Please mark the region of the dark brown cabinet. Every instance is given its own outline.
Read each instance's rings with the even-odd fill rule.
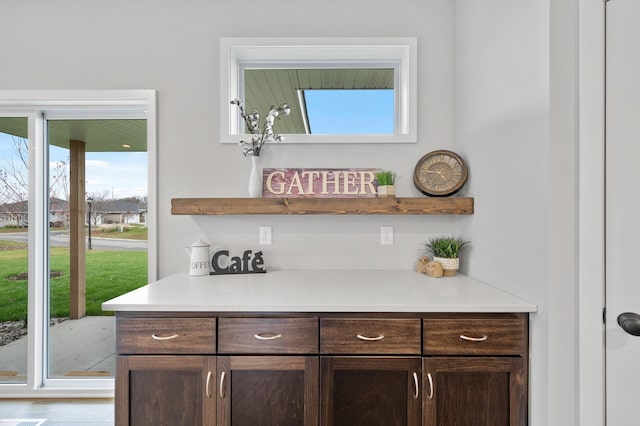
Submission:
[[[433,314],[423,320],[423,354],[423,380],[424,398],[423,425],[508,426],[525,426],[528,421],[527,398],[528,321],[525,314]]]
[[[216,351],[216,318],[116,317],[116,384],[115,423],[119,426],[144,426],[148,425],[185,426],[211,425],[215,423],[216,411],[215,388],[216,357],[212,356]]]
[[[343,317],[321,318],[320,325],[321,379],[321,426],[419,426],[421,422],[421,398],[420,394],[421,364],[421,320],[417,318],[395,318],[391,317],[371,318],[364,316],[359,318]]]
[[[419,357],[410,358],[394,357],[362,357],[333,356],[321,358],[321,426],[421,426],[421,400],[420,391],[421,361]]]
[[[118,313],[116,320],[117,369],[116,376],[116,426],[154,425],[265,426],[527,426],[528,416],[528,314],[444,313],[295,313],[291,314],[273,313],[210,313]]]
[[[221,317],[218,321],[218,359],[217,366],[218,388],[218,426],[318,426],[318,419],[319,362],[318,357],[318,319],[313,317],[264,318],[260,317]]]
[[[216,401],[214,393],[215,381],[215,357],[203,356],[177,356],[156,355],[152,356],[118,356],[117,361],[115,417],[117,426],[143,426],[147,425],[168,426],[194,426],[215,424]]]
[[[423,364],[423,386],[425,390],[424,425],[438,425],[497,426],[518,426],[527,424],[523,359],[516,357],[473,357],[469,358],[453,357],[440,357],[438,358],[425,358]]]
[[[218,371],[218,425],[223,426],[318,426],[318,356],[219,356],[217,365]]]

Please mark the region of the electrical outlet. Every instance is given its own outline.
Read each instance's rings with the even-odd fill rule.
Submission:
[[[262,245],[271,245],[272,243],[272,227],[270,226],[260,226],[259,229],[259,244]]]
[[[391,226],[381,226],[380,231],[380,244],[383,245],[393,245],[394,239],[393,227]]]

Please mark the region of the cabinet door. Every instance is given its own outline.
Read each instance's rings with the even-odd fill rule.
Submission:
[[[116,426],[191,426],[215,424],[215,357],[199,356],[159,356],[117,356],[116,399]]]
[[[525,426],[527,422],[526,395],[523,361],[521,357],[445,357],[441,358],[423,358],[423,373],[424,425],[459,426]]]
[[[218,426],[318,426],[318,356],[219,356],[217,362]]]
[[[420,384],[421,376],[421,359],[417,357],[413,358],[383,357],[321,357],[321,426],[420,426],[421,414]]]

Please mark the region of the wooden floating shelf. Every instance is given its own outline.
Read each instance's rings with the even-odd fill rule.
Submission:
[[[328,215],[353,214],[420,215],[450,215],[473,214],[474,210],[474,198],[458,197],[438,198],[420,197],[418,198],[172,198],[171,203],[171,214],[176,215],[252,215],[257,214],[268,215],[296,215],[323,214]]]

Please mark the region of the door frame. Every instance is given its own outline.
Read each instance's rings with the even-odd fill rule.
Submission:
[[[46,331],[44,327],[46,296],[43,283],[48,279],[47,274],[48,251],[47,247],[48,221],[47,197],[49,191],[44,190],[48,172],[45,166],[47,159],[43,127],[45,111],[99,111],[145,109],[147,118],[148,194],[148,281],[157,280],[157,169],[157,114],[155,90],[0,90],[0,112],[21,113],[29,117],[29,161],[36,166],[29,174],[29,214],[34,220],[29,229],[28,336],[28,363],[26,384],[9,384],[0,386],[0,397],[26,398],[31,397],[114,397],[114,379],[49,379],[45,377]]]
[[[605,340],[603,318],[605,303],[605,138],[605,35],[605,0],[579,0],[578,12],[579,32],[578,36],[579,46],[578,82],[579,86],[578,120],[579,142],[579,184],[578,199],[579,205],[578,280],[579,284],[578,299],[578,352],[579,358],[577,392],[579,425],[604,425],[606,405],[605,396]]]

